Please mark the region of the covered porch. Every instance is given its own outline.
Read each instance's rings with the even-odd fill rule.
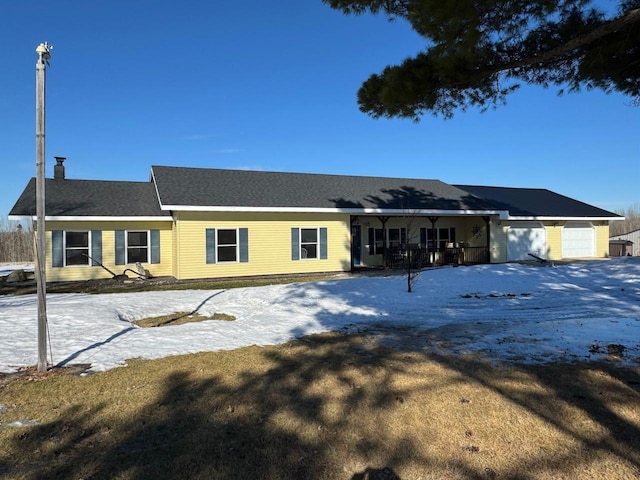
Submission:
[[[491,216],[452,215],[444,216],[410,215],[387,216],[373,215],[351,216],[351,257],[352,269],[373,267],[393,269],[422,268],[433,266],[483,264],[491,262]]]

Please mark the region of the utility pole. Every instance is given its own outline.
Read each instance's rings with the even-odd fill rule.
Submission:
[[[45,218],[45,89],[46,67],[50,58],[50,51],[52,46],[45,42],[40,44],[36,49],[38,56],[36,67],[36,167],[37,171],[36,182],[36,213],[37,219],[36,232],[37,298],[38,334],[38,361],[37,368],[42,373],[48,369],[47,356],[47,325],[46,302],[46,241]]]

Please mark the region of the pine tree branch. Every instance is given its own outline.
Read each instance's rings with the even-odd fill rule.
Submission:
[[[499,66],[486,72],[488,74],[498,73],[503,71],[543,64],[556,61],[561,58],[574,51],[606,36],[615,32],[620,29],[640,22],[640,9],[632,9],[623,16],[611,20],[590,32],[575,38],[565,44],[539,55],[508,63]]]

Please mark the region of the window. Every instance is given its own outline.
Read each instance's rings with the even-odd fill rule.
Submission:
[[[147,263],[156,264],[160,263],[160,230],[133,231],[117,230],[115,233],[115,265],[121,265],[138,263]]]
[[[451,227],[452,228],[439,228],[435,229],[429,228],[421,228],[421,239],[426,238],[426,248],[430,251],[434,251],[434,245],[437,245],[439,251],[445,250],[447,243],[451,242],[455,243],[456,239],[455,232],[455,228]],[[433,238],[435,233],[435,239]]]
[[[291,232],[292,243],[291,241],[292,255],[292,260],[317,259],[328,259],[327,248],[327,228],[292,228]]]
[[[438,245],[440,250],[444,250],[447,246],[447,243],[455,243],[455,228],[439,228],[438,231],[439,241]]]
[[[382,228],[377,228],[369,227],[369,255],[383,254],[385,244],[383,230]],[[406,243],[406,228],[390,228],[386,229],[386,246],[389,248],[404,248]]]
[[[126,249],[127,257],[126,264],[143,263],[148,263],[149,243],[149,231],[128,231],[126,237]]]
[[[102,260],[102,231],[97,230],[87,231],[70,231],[54,230],[52,233],[52,267],[81,266],[98,266]]]
[[[314,259],[318,257],[318,229],[312,229],[304,228],[300,230],[301,241],[300,244],[300,250],[301,252],[300,257],[304,259]]]
[[[237,262],[237,230],[233,229],[217,229],[217,254],[218,262]]]
[[[65,254],[65,266],[72,266],[89,265],[89,240],[90,236],[88,231],[79,231],[75,232],[69,231],[65,231],[65,244],[64,248]]]
[[[383,229],[379,228],[375,228],[377,229],[374,229],[375,233],[374,242],[374,251],[373,249],[374,254],[379,254],[383,252],[384,248],[384,240]]]
[[[387,231],[387,237],[388,241],[387,244],[389,248],[404,248],[406,241],[406,228],[389,228]]]
[[[207,228],[205,232],[206,263],[209,264],[221,263],[248,262],[248,228],[228,229]]]

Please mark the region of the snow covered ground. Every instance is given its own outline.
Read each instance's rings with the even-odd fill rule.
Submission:
[[[150,359],[195,352],[233,349],[249,345],[277,344],[308,334],[329,331],[364,332],[381,343],[412,349],[438,349],[449,352],[481,352],[495,361],[542,362],[605,359],[609,346],[624,346],[620,362],[638,366],[640,361],[640,258],[628,257],[603,261],[581,262],[560,266],[506,264],[424,270],[416,282],[413,293],[406,293],[406,276],[355,277],[318,282],[212,291],[182,291],[91,295],[85,294],[48,294],[47,305],[53,364],[60,365],[78,363],[91,364],[92,371],[101,371],[126,364],[126,359],[138,357]],[[22,366],[35,365],[37,357],[37,308],[35,295],[0,297],[0,371],[9,372]],[[131,321],[180,311],[197,311],[205,315],[218,312],[236,316],[236,321],[209,321],[156,328],[138,328]]]
[[[22,263],[12,264],[2,263],[4,264],[0,264],[0,278],[9,275],[12,271],[21,269],[27,272],[34,272],[34,268],[33,264],[26,263]]]

